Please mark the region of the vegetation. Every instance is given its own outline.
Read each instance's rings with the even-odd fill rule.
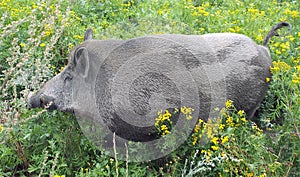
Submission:
[[[190,0],[131,0],[127,1],[119,0],[106,1],[102,0],[81,1],[69,0],[1,0],[0,5],[0,101],[0,176],[166,176],[261,176],[300,176],[300,135],[299,131],[300,119],[300,24],[300,2],[291,0],[286,2],[270,0],[261,1],[217,0],[212,1]],[[200,118],[191,136],[182,146],[165,159],[141,163],[127,162],[112,158],[99,150],[82,134],[74,116],[56,111],[50,112],[41,109],[27,110],[26,99],[30,91],[38,90],[41,85],[60,71],[67,62],[67,55],[73,47],[82,42],[84,31],[90,27],[94,29],[97,39],[127,39],[148,34],[172,33],[191,34],[201,34],[217,32],[231,32],[245,34],[258,43],[262,43],[263,39],[272,26],[281,21],[287,21],[293,25],[293,30],[283,38],[287,31],[283,29],[279,34],[283,37],[274,38],[270,41],[269,46],[273,61],[272,78],[266,78],[266,82],[270,82],[270,88],[256,116],[256,123],[246,120],[244,110],[236,110],[230,99],[226,103],[226,108],[219,110],[220,116],[217,122],[203,122]],[[165,111],[160,113],[156,125],[162,136],[171,133],[172,112]],[[182,108],[191,112],[192,108]],[[191,118],[187,112],[187,122]],[[166,119],[161,119],[166,114]]]

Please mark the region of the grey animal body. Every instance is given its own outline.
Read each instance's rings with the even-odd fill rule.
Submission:
[[[69,55],[69,63],[62,72],[50,80],[35,94],[29,98],[29,107],[44,107],[50,103],[49,108],[73,113],[78,112],[82,115],[98,116],[101,122],[108,125],[114,131],[123,134],[125,138],[131,138],[138,134],[140,135],[134,140],[142,140],[148,135],[149,131],[144,131],[144,127],[150,127],[154,124],[157,111],[166,109],[179,108],[183,106],[193,107],[198,109],[196,117],[206,119],[211,116],[210,114],[215,107],[223,107],[226,100],[232,100],[237,108],[244,110],[250,120],[266,94],[268,87],[266,79],[272,77],[269,69],[272,63],[267,44],[270,38],[276,35],[275,31],[284,26],[291,26],[285,22],[281,22],[272,29],[265,38],[263,45],[258,45],[251,39],[245,35],[229,33],[219,33],[199,35],[188,35],[172,34],[152,35],[126,40],[92,40],[92,30],[87,30],[83,43],[75,47]],[[123,117],[127,117],[125,122]]]

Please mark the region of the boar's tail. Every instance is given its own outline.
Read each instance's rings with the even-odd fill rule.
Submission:
[[[266,47],[267,47],[267,45],[270,39],[274,36],[279,36],[277,32],[276,31],[281,28],[283,27],[287,27],[289,28],[289,32],[290,32],[292,28],[291,24],[290,24],[287,22],[280,22],[269,31],[266,37],[265,37],[262,45]]]

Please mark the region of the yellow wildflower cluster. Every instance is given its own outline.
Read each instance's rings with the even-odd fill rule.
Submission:
[[[228,143],[229,137],[227,135],[223,137],[221,137],[221,144],[224,145],[227,141]]]
[[[248,173],[247,172],[246,177],[253,177],[253,173]]]
[[[75,35],[73,36],[76,40],[77,39],[83,40],[84,37],[81,35]]]
[[[277,49],[276,48],[275,53],[279,55],[286,52],[290,50],[290,42],[288,41],[284,43],[283,43],[276,42],[274,45],[274,47],[278,48]],[[293,41],[293,38],[289,38],[292,39]]]
[[[172,115],[167,109],[163,114],[162,110],[158,112],[158,117],[156,118],[154,126],[156,127],[161,134],[162,135],[170,134],[171,133],[172,123],[171,119]],[[189,108],[185,106],[181,107],[180,110],[176,109],[175,108],[174,114],[178,113],[179,112],[185,115],[187,120],[191,120],[192,118],[192,114],[194,110],[193,108]]]
[[[127,7],[129,7],[133,5],[134,3],[134,1],[128,1],[127,3],[123,3],[122,6]]]
[[[206,123],[201,119],[200,118],[194,129],[192,137],[192,145],[196,145],[199,141],[200,143],[200,138],[204,135],[213,143],[211,147],[212,150],[218,150],[219,148],[218,144],[220,143],[224,145],[228,142],[230,137],[235,136],[233,135],[223,135],[222,132],[225,132],[227,128],[234,130],[241,126],[242,126],[248,123],[248,122],[245,117],[246,115],[244,111],[245,110],[241,110],[237,111],[234,106],[232,100],[228,100],[227,102],[226,100],[225,108],[222,109],[220,113],[222,118],[213,123],[211,119],[208,119]],[[233,111],[236,113],[231,113],[231,111]],[[257,130],[262,131],[259,129],[255,129]]]
[[[233,33],[237,33],[240,32],[241,28],[239,26],[235,26],[228,29],[228,30]]]
[[[160,7],[160,9],[158,9],[157,13],[159,14],[157,15],[169,14],[171,10],[170,7],[171,3],[168,1],[164,2]]]
[[[300,72],[296,73],[293,73],[292,78],[292,83],[295,84],[300,84]],[[298,70],[300,71],[300,66],[298,66]]]
[[[107,21],[102,21],[100,24],[101,27],[105,29],[109,27],[109,22]]]
[[[74,44],[70,43],[69,46],[69,50],[73,49],[74,48]]]
[[[158,112],[158,118],[157,116],[154,126],[155,124],[155,126],[161,134],[162,135],[170,134],[171,133],[170,129],[171,130],[172,121],[169,119],[172,117],[171,113],[167,110],[166,109],[165,113],[161,113],[163,112],[161,111]]]
[[[23,6],[24,2],[20,1],[2,0],[0,2],[0,6],[1,12],[8,12],[8,13],[13,19],[24,18],[22,17],[29,15],[31,10],[29,6]]]
[[[266,174],[264,172],[263,174],[258,177],[266,177]]]
[[[210,13],[205,10],[205,6],[201,5],[203,6],[197,7],[198,14],[205,16],[208,16],[209,14]]]
[[[206,136],[209,138],[213,138],[213,134],[217,133],[217,129],[215,123],[214,125],[210,119],[209,118],[207,122],[205,122],[201,119],[199,119],[198,122],[195,127],[193,133],[194,131],[192,138],[193,138],[192,145],[196,145],[197,142],[199,142],[202,135],[206,133]]]
[[[235,128],[240,126],[243,125],[248,122],[245,117],[246,116],[244,111],[243,110],[239,110],[237,113],[237,115],[229,115],[225,112],[224,108],[223,110],[220,111],[223,112],[223,116],[225,120],[225,125],[226,129],[228,127],[233,127]],[[226,104],[227,109],[230,109],[231,105],[228,108]]]
[[[51,25],[47,24],[46,24],[44,28],[45,28],[44,35],[44,37],[46,37],[52,34],[53,33],[53,29]]]
[[[188,108],[185,106],[180,108],[180,112],[184,114],[185,116],[186,114],[186,119],[189,120],[193,119],[192,118],[192,112],[195,110],[192,108]]]
[[[226,124],[229,126],[233,127],[234,126],[233,117],[229,116],[228,116],[226,120]]]
[[[73,11],[70,11],[70,15],[73,20],[75,19],[75,20],[79,21],[83,20]]]
[[[296,65],[296,69],[299,70],[300,70],[300,66],[299,68],[300,64],[300,54],[297,58],[293,57],[292,58],[292,62]]]
[[[298,15],[300,15],[299,11],[287,9],[282,13],[285,14],[288,16],[291,16],[293,18],[299,18],[300,16]]]
[[[252,3],[252,7],[249,8],[247,12],[251,15],[251,19],[254,19],[259,17],[263,17],[265,15],[265,11],[260,11],[260,10],[253,7],[255,5],[253,4]]]
[[[205,157],[207,162],[209,162],[210,159],[212,154],[209,148],[208,150],[203,149],[202,151],[201,149],[201,154],[204,154]]]
[[[228,109],[232,107],[233,105],[233,101],[231,100],[227,100],[225,104],[226,109]]]
[[[192,4],[191,4],[188,6],[185,7],[188,8],[192,10],[192,14],[190,15],[195,16],[202,16],[206,17],[210,15],[213,15],[211,14],[210,13],[206,11],[206,8],[210,6],[209,2],[207,2],[205,3],[200,6],[196,7]]]
[[[279,60],[280,61],[273,61],[272,64],[273,62],[273,67],[270,68],[270,69],[272,73],[272,74],[276,74],[280,72],[285,72],[291,69],[291,66],[284,62]]]
[[[259,135],[264,131],[259,128],[258,127],[255,123],[254,125],[253,123],[252,128],[254,131],[255,129],[256,135]]]

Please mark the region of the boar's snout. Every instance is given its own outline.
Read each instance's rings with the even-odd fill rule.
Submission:
[[[51,110],[57,109],[57,107],[54,103],[55,99],[50,96],[48,96],[42,93],[37,93],[37,94],[30,96],[29,95],[28,104],[28,108],[36,108],[40,107],[43,108],[47,108]]]

